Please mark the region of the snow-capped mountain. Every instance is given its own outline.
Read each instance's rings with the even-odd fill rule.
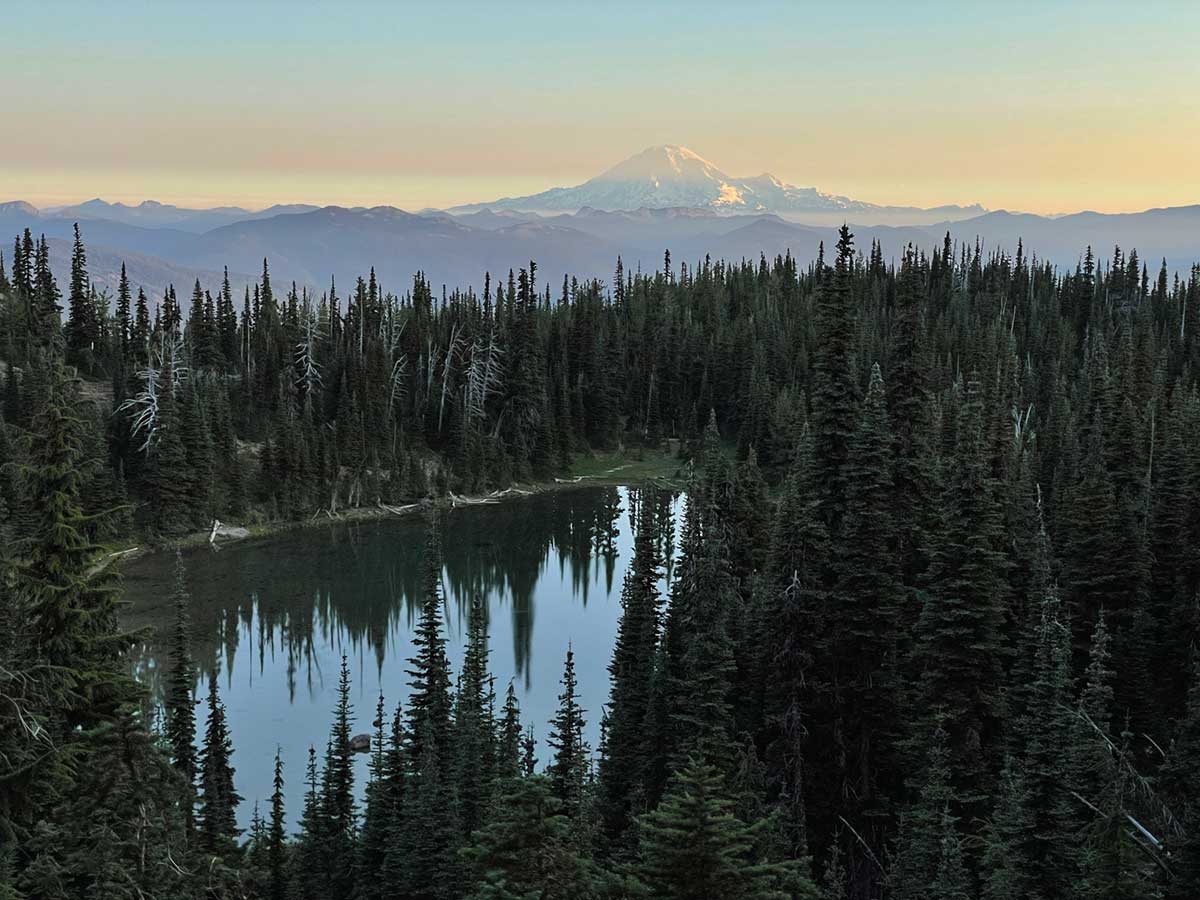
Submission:
[[[812,187],[796,187],[767,174],[749,177],[732,177],[693,151],[675,144],[650,147],[578,186],[554,188],[534,195],[457,207],[450,212],[464,213],[482,210],[518,210],[541,213],[568,212],[589,208],[609,211],[672,208],[708,209],[719,213],[771,212],[784,214],[829,213],[892,213],[933,212],[906,207],[887,207],[822,192]],[[958,218],[983,212],[980,206],[937,208],[939,218]]]

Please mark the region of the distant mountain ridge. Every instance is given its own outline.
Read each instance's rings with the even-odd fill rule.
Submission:
[[[1164,258],[1170,270],[1187,271],[1200,256],[1200,205],[1111,214],[1084,212],[1052,217],[997,211],[966,215],[979,207],[954,207],[925,210],[881,206],[783,184],[769,175],[734,180],[687,148],[671,146],[647,150],[575,188],[557,188],[536,195],[450,209],[407,212],[390,206],[360,207],[281,205],[254,212],[236,207],[195,210],[149,201],[133,205],[93,200],[73,206],[42,210],[20,200],[0,204],[0,254],[10,260],[11,239],[26,227],[50,240],[55,275],[65,285],[74,226],[78,222],[89,253],[90,273],[97,283],[113,290],[122,259],[133,282],[157,298],[168,282],[189,297],[192,280],[215,288],[226,265],[236,287],[251,281],[267,257],[276,282],[325,289],[334,277],[343,297],[371,267],[388,290],[405,291],[420,270],[435,287],[481,287],[486,271],[495,278],[536,259],[543,284],[569,277],[610,279],[619,254],[627,270],[655,270],[667,249],[678,263],[694,264],[708,257],[736,262],[789,253],[803,266],[814,258],[822,241],[831,248],[839,225],[849,222],[863,251],[877,240],[886,259],[896,259],[908,243],[930,252],[949,233],[954,241],[1014,253],[1020,240],[1028,254],[1067,268],[1076,265],[1087,245],[1103,260],[1117,244],[1126,252],[1135,248],[1152,269]]]
[[[83,220],[99,219],[152,228],[171,228],[196,233],[240,221],[270,217],[276,215],[312,211],[320,207],[303,204],[276,205],[259,211],[252,211],[234,206],[225,206],[206,209],[190,209],[148,199],[136,205],[109,202],[96,198],[77,205],[45,209],[46,214]]]
[[[443,212],[410,213],[390,207],[358,209],[326,207],[314,210],[239,221],[198,234],[173,228],[149,228],[100,219],[78,220],[88,252],[90,274],[95,282],[114,291],[121,260],[127,263],[131,280],[152,298],[160,297],[167,282],[189,297],[191,284],[197,277],[205,288],[216,288],[226,265],[237,290],[268,260],[277,285],[299,284],[323,291],[334,277],[344,298],[356,279],[373,269],[386,289],[403,292],[420,270],[435,287],[481,287],[485,271],[495,279],[536,259],[543,284],[561,282],[564,275],[610,281],[618,254],[628,270],[658,268],[667,249],[677,263],[693,265],[708,257],[736,262],[790,253],[802,267],[812,261],[822,241],[829,249],[837,239],[835,226],[794,223],[774,214],[720,214],[688,208],[605,211],[590,209],[552,216],[483,212],[453,216]],[[1117,243],[1127,252],[1135,247],[1153,271],[1164,257],[1170,269],[1186,271],[1200,256],[1200,205],[1113,216],[1087,212],[1055,219],[997,211],[966,220],[922,226],[852,225],[860,251],[879,241],[886,259],[896,259],[908,243],[928,251],[941,244],[947,231],[958,244],[980,241],[985,252],[1014,251],[1020,239],[1027,254],[1073,269],[1089,243],[1099,258],[1106,258]],[[0,205],[0,254],[10,261],[11,239],[26,227],[50,239],[53,268],[61,286],[67,283],[74,218],[41,214],[26,205]]]

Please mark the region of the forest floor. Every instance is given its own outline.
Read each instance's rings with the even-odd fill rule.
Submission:
[[[504,490],[478,496],[451,495],[438,501],[450,508],[499,503],[536,493],[599,486],[638,486],[649,484],[683,490],[687,464],[675,454],[659,450],[626,449],[622,451],[592,453],[578,457],[567,473],[547,480],[515,484]],[[262,538],[294,529],[337,523],[382,519],[421,513],[432,504],[428,500],[399,506],[383,505],[362,506],[341,509],[335,517],[322,510],[308,518],[245,525],[245,539]],[[100,568],[119,560],[129,560],[152,552],[201,546],[210,542],[211,528],[163,540],[131,537],[108,542],[111,552],[100,561]],[[234,543],[229,539],[217,539],[220,545]],[[239,523],[221,523],[235,528]]]

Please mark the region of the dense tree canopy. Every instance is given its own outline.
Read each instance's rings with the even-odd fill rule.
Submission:
[[[402,296],[385,291],[370,272],[348,292],[272,285],[269,269],[238,299],[228,285],[166,286],[157,302],[122,279],[114,304],[90,285],[83,236],[77,233],[66,300],[51,276],[47,244],[26,231],[0,270],[0,531],[0,897],[526,898],[531,897],[1123,898],[1200,896],[1200,669],[1194,653],[1200,593],[1200,272],[1153,277],[1132,251],[1099,261],[1089,248],[1068,272],[1027,256],[947,243],[928,254],[909,247],[895,265],[844,229],[831,255],[800,272],[793,259],[680,264],[634,275],[619,262],[613,283],[566,281],[556,297],[531,262],[472,289],[436,293],[420,273]],[[570,647],[542,768],[511,686],[500,700],[490,672],[485,608],[474,598],[462,671],[447,661],[440,545],[450,523],[433,514],[405,708],[379,698],[364,804],[355,800],[350,672],[344,664],[329,737],[304,761],[277,759],[274,796],[244,836],[238,826],[235,751],[215,675],[202,687],[190,656],[186,572],[179,570],[163,716],[132,677],[103,542],[133,532],[164,539],[226,520],[296,519],[357,506],[428,500],[549,476],[594,450],[676,447],[688,474],[685,515],[672,522],[670,498],[648,488],[631,493],[635,534],[605,710],[581,710]],[[308,786],[303,810],[284,810],[282,787],[288,768]],[[585,716],[605,724],[596,752],[582,740]],[[194,707],[206,687],[206,728],[198,735]]]

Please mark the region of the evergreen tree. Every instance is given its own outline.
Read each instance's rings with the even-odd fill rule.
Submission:
[[[757,857],[755,851],[759,830],[770,825],[765,822],[750,827],[734,816],[723,779],[714,767],[690,759],[673,778],[660,805],[639,819],[639,859],[634,868],[634,876],[650,896],[675,900],[706,900],[713,897],[736,898],[818,898],[816,888],[800,873],[796,863],[773,863]]]
[[[1036,839],[1036,823],[1030,811],[1030,799],[1024,774],[1010,757],[1001,775],[1000,794],[992,814],[984,830],[984,848],[981,858],[982,897],[986,900],[1015,900],[1040,896],[1033,870],[1034,861],[1027,856],[1027,852]]]
[[[932,732],[927,747],[923,774],[920,778],[916,799],[900,813],[895,853],[888,874],[891,895],[900,900],[917,900],[926,896],[927,889],[943,874],[947,885],[958,889],[961,883],[958,873],[961,859],[953,810],[958,803],[952,781],[952,760],[948,734],[938,722]]]
[[[839,693],[838,728],[848,749],[846,790],[868,807],[878,805],[881,786],[896,775],[887,749],[896,745],[897,695],[897,601],[899,596],[898,569],[891,545],[894,528],[890,463],[891,439],[880,367],[875,365],[847,458],[846,517],[847,535],[853,536],[843,544],[828,643],[820,651],[835,668],[834,684],[846,684]]]
[[[23,670],[30,675],[15,681],[6,676],[3,740],[7,763],[2,803],[4,852],[8,862],[11,834],[20,838],[16,877],[6,880],[27,896],[95,896],[133,898],[155,891],[183,893],[181,872],[168,866],[171,857],[186,853],[183,823],[178,813],[179,780],[141,719],[144,694],[128,672],[123,654],[131,640],[116,630],[115,597],[103,568],[94,567],[96,551],[80,529],[80,417],[72,412],[77,389],[54,358],[41,380],[45,388],[31,423],[37,436],[23,474],[34,515],[23,558],[10,572],[17,589],[10,595],[23,623],[3,649],[6,672]]]
[[[453,900],[461,894],[461,868],[458,857],[459,827],[454,814],[451,785],[447,781],[429,720],[425,719],[416,745],[422,749],[406,775],[406,789],[399,829],[399,842],[395,850],[399,858],[399,875],[389,887],[394,896],[409,897],[415,900]]]
[[[506,691],[502,717],[500,721],[497,743],[497,775],[503,779],[517,778],[521,773],[522,729],[519,706],[514,687],[511,680]]]
[[[845,510],[845,497],[849,475],[845,469],[853,436],[860,391],[853,372],[853,339],[856,315],[853,293],[853,235],[844,224],[839,233],[835,269],[830,273],[822,271],[815,301],[817,326],[816,347],[817,353],[813,366],[813,407],[817,478],[822,491],[822,515],[832,534],[840,534]]]
[[[439,761],[449,761],[451,706],[450,692],[451,678],[442,629],[441,562],[440,523],[436,517],[429,522],[424,554],[424,595],[420,616],[413,639],[415,654],[407,671],[411,693],[407,709],[408,721],[407,731],[411,744],[411,757],[419,760],[424,752],[423,740],[431,738],[437,742],[437,757]]]
[[[304,804],[299,824],[299,831],[294,858],[296,862],[289,891],[294,896],[307,900],[314,900],[326,896],[324,884],[326,876],[326,862],[323,839],[323,818],[321,812],[317,760],[315,748],[310,744],[306,766]]]
[[[554,753],[547,770],[552,793],[564,804],[567,814],[573,816],[578,814],[588,770],[589,749],[582,736],[585,727],[584,712],[578,702],[573,649],[568,645],[558,709],[552,721],[547,743]]]
[[[323,769],[318,811],[320,816],[325,872],[325,888],[331,896],[351,896],[355,881],[357,826],[353,786],[354,778],[352,751],[350,747],[352,706],[350,702],[350,682],[347,658],[343,654],[338,685],[338,699]]]
[[[660,541],[650,503],[644,499],[640,504],[633,560],[622,588],[622,613],[609,669],[612,682],[607,729],[608,752],[601,761],[599,774],[607,830],[610,840],[618,837],[643,801],[644,786],[642,782],[651,750],[645,743],[645,729],[651,706],[651,695],[661,613],[661,601],[658,585],[661,575]]]
[[[79,225],[74,225],[74,245],[72,254],[68,319],[65,327],[67,359],[86,373],[92,370],[99,332],[95,309],[91,300],[87,269],[86,252],[80,236]]]
[[[1168,843],[1170,873],[1165,895],[1170,900],[1180,900],[1197,896],[1200,891],[1200,666],[1193,664],[1186,713],[1178,724],[1162,774],[1165,789],[1179,822],[1180,835]]]
[[[671,768],[676,768],[692,757],[717,766],[724,773],[732,772],[735,754],[731,700],[731,689],[736,670],[734,643],[729,632],[729,617],[739,606],[722,527],[718,523],[706,530],[696,550],[693,575],[681,579],[679,592],[671,598],[672,611],[685,626],[674,630],[684,632],[677,639],[682,647],[670,709],[674,738],[667,757]]]
[[[489,699],[487,610],[481,597],[477,595],[470,604],[467,645],[458,690],[455,696],[454,737],[455,760],[454,777],[457,790],[458,818],[465,837],[483,824],[488,803],[493,792],[495,772],[495,731]]]
[[[952,470],[946,474],[941,527],[930,551],[931,562],[928,585],[918,624],[915,653],[922,674],[917,690],[917,709],[924,710],[927,723],[931,715],[948,715],[947,724],[954,752],[956,783],[962,802],[980,813],[989,789],[989,758],[1003,714],[1001,690],[1005,615],[1004,559],[1000,551],[1001,525],[983,439],[982,402],[978,381],[971,379],[957,424],[957,438]]]
[[[203,745],[199,758],[199,798],[200,802],[199,845],[204,853],[215,856],[226,856],[234,852],[239,831],[236,822],[236,809],[241,799],[234,788],[234,771],[231,761],[233,747],[226,724],[224,707],[219,698],[216,670],[210,672],[207,706],[207,721]]]
[[[124,263],[122,263],[118,286],[115,328],[116,353],[123,372],[129,361],[133,322],[131,311],[131,290]]]
[[[170,637],[170,667],[168,672],[164,704],[166,709],[166,733],[171,746],[172,762],[185,780],[187,787],[184,809],[185,822],[191,828],[193,816],[193,800],[192,793],[197,774],[197,762],[195,744],[196,729],[193,691],[195,674],[190,648],[191,639],[188,609],[189,601],[186,584],[186,572],[181,555],[177,550],[175,560],[175,588],[173,598],[175,621]]]
[[[268,875],[266,895],[267,900],[285,900],[288,894],[288,874],[289,856],[285,828],[285,813],[283,765],[280,753],[277,749],[274,763],[273,788],[270,800],[270,816],[267,827],[267,863]]]
[[[462,854],[468,868],[468,889],[465,896],[471,900],[517,900],[533,896],[550,900],[585,900],[599,895],[596,875],[589,859],[580,853],[572,837],[570,819],[545,776],[533,776],[512,781],[497,800],[495,812],[486,825],[475,832]]]

